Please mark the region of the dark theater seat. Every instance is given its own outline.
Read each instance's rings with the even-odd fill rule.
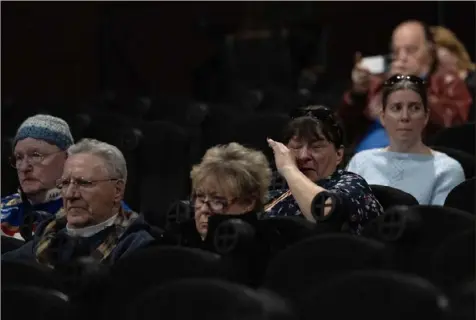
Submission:
[[[398,189],[387,186],[377,185],[370,185],[371,189],[378,200],[385,210],[386,210],[394,206],[403,205],[410,206],[419,204],[415,197],[410,194]]]
[[[476,214],[476,207],[474,199],[476,190],[475,191],[476,178],[466,180],[454,188],[448,195],[445,201],[445,206],[454,208],[468,212],[472,214]]]

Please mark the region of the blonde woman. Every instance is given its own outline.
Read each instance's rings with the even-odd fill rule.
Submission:
[[[430,27],[437,47],[437,55],[439,64],[458,73],[461,79],[464,80],[470,92],[474,96],[476,85],[476,66],[472,62],[468,53],[465,47],[452,31],[442,26]],[[474,120],[474,116],[470,118]]]
[[[195,210],[195,228],[203,241],[205,239],[208,229],[208,219],[212,214],[233,215],[238,215],[242,218],[257,219],[257,213],[262,211],[267,197],[267,193],[271,180],[271,171],[268,160],[262,152],[247,148],[237,143],[231,143],[213,147],[208,150],[199,164],[194,166],[191,172],[192,188],[192,198],[191,203]]]
[[[475,64],[471,62],[469,55],[464,45],[459,40],[453,32],[446,28],[441,26],[433,26],[431,29],[437,48],[438,59],[440,64],[455,71],[460,75],[461,79],[466,80],[470,74],[474,72],[476,68]]]

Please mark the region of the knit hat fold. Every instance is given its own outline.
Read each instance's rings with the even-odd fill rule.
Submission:
[[[66,121],[60,118],[48,115],[40,114],[28,118],[21,124],[13,141],[13,146],[14,148],[19,141],[28,138],[32,138],[45,141],[56,146],[62,150],[65,150],[73,144],[74,142],[69,126]]]

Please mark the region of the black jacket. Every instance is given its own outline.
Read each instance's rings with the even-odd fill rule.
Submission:
[[[65,228],[58,231],[51,245],[55,250],[55,260],[52,264],[67,264],[81,257],[86,257],[103,242],[110,233],[114,231],[114,226],[111,226],[90,237],[85,238],[68,236]],[[109,256],[102,262],[105,264],[112,264],[119,259],[127,256],[138,249],[146,246],[152,243],[155,239],[149,232],[150,228],[140,215],[126,230],[118,240],[118,242]],[[2,255],[2,260],[10,260],[32,262],[36,262],[36,250],[45,228],[55,218],[54,217],[41,223],[38,227],[33,240],[30,241],[18,249],[8,252]]]

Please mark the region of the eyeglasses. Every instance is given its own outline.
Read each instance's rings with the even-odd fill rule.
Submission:
[[[200,208],[204,205],[207,205],[211,212],[215,214],[223,213],[229,206],[233,204],[236,199],[233,199],[229,201],[225,199],[216,197],[211,197],[198,193],[194,193],[190,202],[193,208]]]
[[[22,161],[26,159],[27,164],[32,166],[35,165],[42,163],[46,158],[52,155],[63,152],[65,151],[57,151],[59,152],[55,152],[47,154],[42,154],[38,152],[34,152],[29,154],[24,155],[20,154],[14,155],[9,158],[10,165],[17,170],[20,165],[21,165]]]
[[[73,178],[71,179],[61,179],[57,180],[56,185],[58,189],[66,189],[72,184],[80,189],[86,189],[94,187],[96,185],[101,182],[117,181],[121,179],[114,178],[112,179],[107,179],[89,180],[82,178]]]
[[[398,74],[391,77],[384,82],[384,86],[391,86],[402,81],[408,81],[412,83],[420,86],[424,86],[426,83],[424,80],[416,76],[412,75],[404,75]]]

